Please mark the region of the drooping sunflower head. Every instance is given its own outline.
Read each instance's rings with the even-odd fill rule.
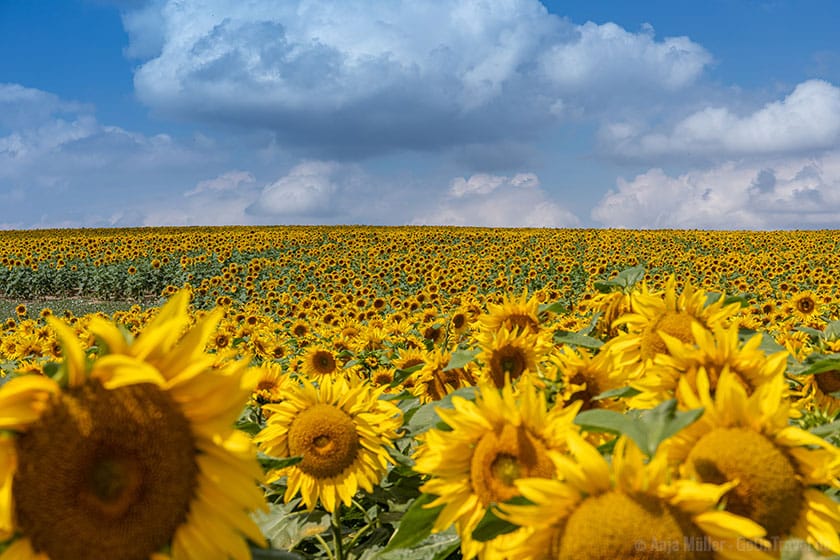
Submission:
[[[452,356],[450,352],[436,348],[430,352],[426,352],[426,359],[422,368],[409,378],[411,382],[410,392],[424,403],[440,400],[451,392],[463,387],[475,385],[477,377],[475,364],[471,362],[462,367],[450,368],[448,366]]]
[[[761,384],[750,395],[734,372],[724,369],[719,378],[716,391],[712,393],[707,373],[702,369],[698,372],[696,391],[681,379],[680,391],[687,408],[704,407],[705,411],[698,421],[679,432],[666,442],[671,460],[680,465],[684,477],[710,483],[737,482],[727,498],[726,510],[753,520],[765,528],[777,545],[792,537],[800,538],[821,550],[840,551],[840,507],[817,487],[821,485],[837,486],[840,473],[840,450],[817,436],[789,424],[790,402],[784,395],[786,382],[781,378]]]
[[[371,492],[382,476],[391,459],[388,452],[402,422],[402,412],[391,402],[380,399],[381,389],[373,389],[368,383],[351,383],[341,378],[326,378],[317,386],[306,380],[291,386],[284,402],[263,407],[272,413],[265,428],[253,439],[265,453],[278,458],[301,457],[300,463],[268,472],[266,482],[270,483],[287,476],[285,496],[287,502],[299,493],[310,510],[320,503],[329,511],[334,511],[339,502],[349,506],[358,488]]]
[[[645,292],[631,294],[632,312],[618,318],[613,325],[624,325],[628,331],[608,341],[612,349],[621,355],[621,361],[628,370],[628,375],[632,378],[640,377],[647,365],[659,354],[669,354],[668,346],[660,333],[664,333],[685,343],[696,344],[691,326],[696,322],[707,329],[711,329],[716,325],[725,324],[738,310],[739,304],[735,303],[725,306],[720,299],[709,304],[706,292],[687,283],[680,294],[676,294],[676,281],[672,275],[666,283],[665,291],[660,294]]]
[[[233,429],[233,424],[245,404],[251,389],[244,381],[245,366],[234,362],[216,368],[216,357],[203,352],[220,316],[210,313],[188,330],[187,294],[182,292],[173,297],[136,339],[101,318],[91,321],[90,330],[99,340],[104,353],[91,361],[71,328],[56,320],[49,321],[62,343],[64,359],[57,380],[39,375],[18,376],[0,387],[0,430],[8,430],[0,444],[0,538],[16,537],[6,552],[14,557],[59,559],[88,557],[144,559],[169,546],[174,558],[186,558],[197,549],[215,556],[230,554],[248,556],[246,538],[263,545],[264,538],[248,513],[265,505],[263,493],[256,484],[262,473],[247,436]],[[214,534],[204,534],[200,527],[215,526]]]
[[[436,497],[427,507],[444,506],[435,522],[435,530],[443,530],[454,524],[462,539],[462,553],[467,559],[481,553],[486,545],[472,539],[471,534],[491,505],[503,502],[519,495],[514,481],[523,477],[552,477],[556,474],[551,454],[562,452],[564,432],[575,428],[572,422],[578,406],[548,412],[544,393],[525,381],[517,386],[517,395],[510,384],[500,390],[488,383],[479,385],[474,402],[455,395],[452,399],[453,409],[437,408],[438,414],[451,430],[432,429],[420,436],[422,442],[415,455],[415,470],[430,477],[420,490]]]
[[[733,484],[715,485],[672,479],[664,453],[657,453],[646,463],[644,455],[631,440],[621,437],[616,444],[610,462],[578,434],[570,431],[568,438],[569,455],[556,457],[558,479],[522,479],[515,483],[530,505],[501,504],[502,516],[512,522],[534,530],[527,538],[511,544],[510,557],[530,559],[548,557],[566,560],[611,558],[636,559],[712,559],[713,551],[726,550],[729,558],[751,558],[758,548],[749,544],[754,541],[762,544],[763,529],[752,521],[716,510],[717,503]]]

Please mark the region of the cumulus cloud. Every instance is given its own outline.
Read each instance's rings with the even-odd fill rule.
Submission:
[[[549,12],[538,0],[460,0],[452,2],[411,2],[407,0],[253,3],[207,0],[200,2],[156,0],[143,9],[127,12],[122,20],[130,38],[127,53],[142,60],[134,76],[138,98],[157,111],[197,120],[271,129],[286,146],[311,151],[316,158],[367,155],[402,149],[428,149],[530,138],[547,125],[591,107],[601,107],[619,85],[625,93],[620,102],[629,104],[634,92],[670,91],[690,85],[711,61],[709,53],[686,37],[655,40],[651,27],[632,34],[613,24],[574,24]]]
[[[632,33],[611,22],[600,25],[589,22],[576,28],[574,40],[553,44],[545,55],[540,58],[541,69],[550,80],[564,91],[579,91],[591,89],[601,92],[620,85],[623,95],[631,88],[677,90],[691,84],[712,61],[712,57],[703,47],[686,37],[671,37],[658,42],[654,38],[653,27],[646,25],[641,33]]]
[[[476,174],[467,178],[459,177],[451,180],[449,189],[439,202],[438,207],[427,211],[413,220],[414,224],[429,225],[447,225],[497,227],[567,227],[579,225],[577,217],[554,202],[540,186],[539,178],[534,173],[520,173],[511,177],[486,174]]]
[[[727,107],[711,106],[695,112],[679,121],[668,131],[645,131],[632,123],[612,123],[602,128],[601,137],[610,150],[621,155],[636,157],[683,155],[737,156],[793,153],[837,147],[840,142],[840,88],[821,80],[809,80],[796,86],[792,92],[781,100],[770,102],[749,114],[739,115]]]
[[[323,161],[305,161],[292,168],[288,174],[263,188],[257,201],[248,208],[248,212],[257,215],[265,215],[278,217],[305,216],[318,216],[329,215],[333,209],[333,199],[339,188],[334,176],[339,167],[338,163]]]
[[[659,168],[654,168],[630,180],[618,179],[616,189],[609,191],[592,211],[591,218],[607,227],[640,228],[757,229],[836,228],[840,220],[840,151],[833,151],[816,158],[786,158],[760,162],[729,162],[706,169],[693,170],[676,176],[669,175]]]
[[[220,192],[238,190],[243,184],[252,183],[256,180],[250,172],[238,170],[232,170],[212,179],[200,181],[195,188],[185,193],[185,196],[194,196],[202,193],[211,192]]]

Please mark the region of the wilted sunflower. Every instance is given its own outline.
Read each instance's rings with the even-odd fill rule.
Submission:
[[[265,505],[263,492],[256,484],[262,473],[247,436],[232,427],[248,398],[251,389],[243,384],[244,365],[233,362],[214,368],[215,356],[203,353],[221,315],[209,313],[184,335],[190,321],[187,310],[188,292],[175,294],[136,340],[127,340],[120,328],[102,319],[91,320],[90,331],[99,338],[106,354],[89,363],[71,328],[56,320],[49,321],[61,340],[64,359],[58,382],[48,377],[29,375],[14,378],[0,388],[0,430],[9,430],[0,440],[0,539],[14,538],[3,557],[28,559],[100,558],[147,559],[168,548],[173,559],[203,557],[251,558],[245,538],[264,546],[264,538],[248,513]]]
[[[840,450],[819,437],[789,424],[790,403],[784,396],[786,384],[782,377],[760,385],[749,395],[736,374],[726,368],[720,375],[714,397],[704,368],[698,371],[696,391],[682,378],[680,389],[683,401],[688,408],[705,407],[705,413],[695,422],[665,442],[671,461],[680,465],[683,476],[709,483],[738,482],[727,497],[726,510],[751,519],[766,528],[768,537],[777,545],[792,536],[806,541],[817,549],[840,553],[840,505],[822,492],[820,485],[840,487]]]
[[[325,509],[332,512],[340,501],[349,506],[359,487],[370,493],[382,477],[390,459],[388,451],[402,423],[402,413],[393,403],[379,399],[382,389],[375,389],[366,383],[349,383],[341,378],[326,378],[317,386],[306,380],[291,387],[282,403],[264,406],[271,414],[266,427],[253,439],[266,454],[279,458],[302,457],[300,463],[268,472],[266,480],[268,484],[287,476],[284,500],[288,502],[299,492],[310,511],[320,501]]]
[[[615,445],[611,464],[576,432],[566,434],[570,455],[555,457],[559,479],[520,478],[515,484],[523,496],[532,503],[528,505],[501,505],[501,515],[513,523],[534,529],[528,537],[512,543],[508,552],[509,558],[576,560],[615,558],[624,560],[693,559],[768,559],[757,547],[765,545],[763,529],[753,521],[715,508],[721,498],[734,484],[703,484],[688,480],[673,480],[668,471],[666,454],[659,452],[646,464],[642,453],[631,440],[621,437]]]
[[[695,322],[691,327],[693,342],[688,343],[664,333],[661,336],[669,351],[658,354],[640,379],[633,381],[631,385],[642,392],[629,400],[629,405],[634,408],[653,408],[665,400],[679,396],[677,390],[680,379],[684,379],[690,387],[696,391],[696,378],[699,368],[704,368],[710,383],[710,390],[714,393],[720,373],[726,368],[735,375],[750,394],[757,386],[782,376],[786,368],[787,352],[781,351],[768,356],[759,347],[762,341],[762,334],[756,334],[742,344],[739,338],[739,327],[736,323],[728,327],[716,325],[710,330]]]
[[[465,386],[473,386],[476,382],[475,363],[471,362],[463,367],[447,369],[452,356],[450,352],[436,348],[430,352],[426,353],[426,357],[423,367],[409,377],[402,385],[410,389],[411,393],[424,403],[440,400],[451,392]]]
[[[434,524],[434,531],[444,530],[454,524],[461,538],[461,549],[464,557],[469,558],[485,553],[488,544],[473,540],[471,534],[492,504],[500,503],[520,495],[513,482],[520,477],[555,477],[555,469],[550,455],[562,449],[563,433],[576,429],[572,423],[580,405],[548,411],[544,393],[527,383],[518,385],[519,395],[515,395],[511,385],[505,385],[501,391],[487,383],[478,387],[475,402],[456,396],[452,398],[453,409],[436,408],[437,413],[451,430],[433,429],[419,436],[421,443],[415,455],[415,471],[429,475],[430,479],[421,487],[421,491],[437,497],[425,507],[444,506]],[[511,537],[505,535],[495,538],[492,547],[500,546]]]
[[[631,294],[632,313],[623,315],[615,321],[613,325],[624,325],[628,331],[610,340],[607,345],[621,356],[620,361],[631,379],[640,377],[648,365],[658,353],[668,353],[668,348],[663,338],[658,334],[662,332],[687,343],[695,343],[691,325],[698,321],[704,328],[711,329],[714,325],[722,324],[737,312],[740,304],[736,303],[724,306],[721,299],[707,305],[707,294],[702,290],[694,288],[690,283],[686,285],[681,293],[676,295],[676,278],[672,275],[668,280],[663,294],[653,294],[643,288],[642,292]]]

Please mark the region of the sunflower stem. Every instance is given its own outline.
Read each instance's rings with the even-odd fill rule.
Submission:
[[[328,560],[335,560],[334,554],[331,549],[327,543],[320,534],[315,534],[315,538],[323,548],[327,555]]]
[[[334,545],[334,556],[335,560],[344,560],[344,555],[341,531],[341,519],[340,517],[341,505],[339,502],[332,514],[332,526]]]

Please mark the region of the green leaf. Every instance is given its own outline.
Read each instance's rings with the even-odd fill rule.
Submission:
[[[591,409],[580,413],[574,418],[574,423],[580,426],[584,430],[592,432],[603,432],[628,435],[638,445],[640,449],[647,449],[647,436],[642,425],[633,417],[612,410],[598,409]]]
[[[366,549],[358,560],[442,560],[450,558],[460,547],[460,540],[453,527],[438,533],[431,534],[415,545],[410,548],[384,549],[376,550]]]
[[[805,368],[796,372],[788,372],[794,375],[807,375],[818,374],[835,370],[840,370],[840,354],[834,354],[816,358],[812,363],[804,364]]]
[[[562,302],[558,301],[550,304],[545,303],[539,305],[538,310],[538,316],[546,313],[551,313],[560,314],[568,312],[568,306]]]
[[[603,392],[591,398],[591,400],[600,400],[614,398],[622,398],[631,397],[639,394],[642,392],[630,386],[625,386]]]
[[[291,550],[306,538],[327,531],[331,525],[330,515],[324,512],[315,511],[311,512],[303,511],[294,512],[300,502],[298,498],[286,504],[270,504],[268,513],[258,512],[252,514],[253,519],[273,548]]]
[[[594,282],[594,288],[601,293],[610,293],[615,290],[613,289],[619,286],[617,282],[609,280],[599,280]]]
[[[452,353],[449,363],[442,371],[447,371],[462,368],[472,361],[481,351],[480,349],[459,349]]]
[[[475,396],[475,387],[470,386],[458,389],[447,395],[442,399],[425,404],[417,408],[417,409],[404,426],[413,437],[437,425],[441,420],[435,409],[438,407],[447,408],[453,408],[452,399],[455,395],[470,400],[474,400]]]
[[[631,288],[641,280],[642,280],[645,274],[645,270],[644,266],[640,264],[620,271],[614,280],[614,282],[626,290],[627,289]]]
[[[810,429],[809,432],[820,437],[826,438],[825,437],[837,432],[840,432],[840,419],[829,423],[816,426]]]
[[[489,541],[500,535],[508,534],[520,528],[519,526],[510,522],[500,518],[494,513],[493,508],[488,508],[484,516],[472,533],[472,538],[477,541],[482,542]]]
[[[655,408],[640,414],[639,420],[643,423],[647,437],[647,447],[641,449],[649,455],[653,455],[660,443],[694,422],[703,414],[704,409],[700,408],[687,411],[676,411],[677,402],[675,398],[662,403]]]
[[[554,337],[554,342],[595,349],[600,348],[604,343],[600,340],[583,334],[560,330],[555,332]]]
[[[405,369],[397,369],[395,372],[394,377],[390,385],[392,388],[397,386],[407,379],[411,374],[421,369],[425,365],[422,363],[416,364]]]
[[[824,336],[826,340],[834,340],[840,338],[840,320],[836,320],[828,323],[824,331]]]
[[[421,542],[430,535],[435,522],[440,512],[446,506],[442,505],[432,508],[423,507],[435,500],[437,496],[422,494],[413,501],[402,517],[396,531],[385,548],[385,552],[401,548],[408,548]]]

